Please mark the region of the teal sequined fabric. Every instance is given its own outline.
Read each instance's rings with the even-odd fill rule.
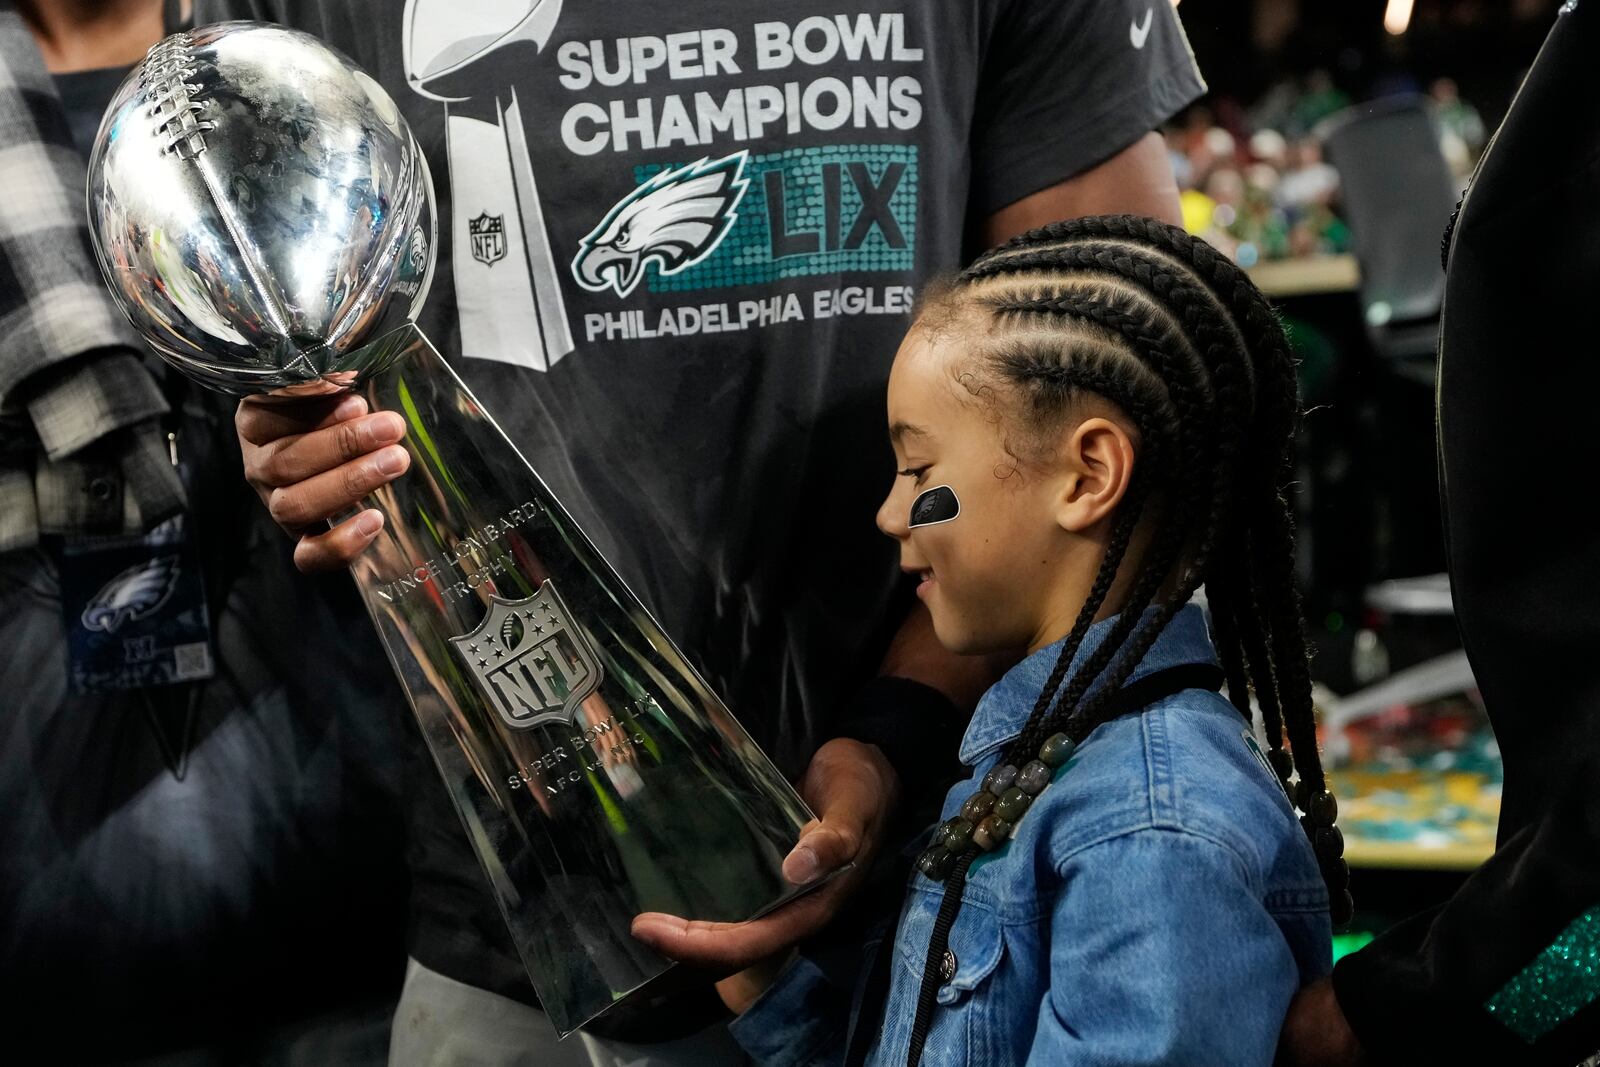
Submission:
[[[1486,1010],[1525,1041],[1532,1044],[1600,996],[1600,904],[1578,917],[1542,952],[1485,1003]]]

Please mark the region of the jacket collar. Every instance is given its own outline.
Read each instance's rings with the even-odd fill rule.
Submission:
[[[1019,736],[1065,643],[1065,638],[1033,653],[1012,668],[981,698],[961,744],[960,758],[967,766],[975,766],[986,756]],[[1136,681],[1159,670],[1182,665],[1217,663],[1216,653],[1208,632],[1204,611],[1198,604],[1186,604],[1165,627],[1127,681]],[[1091,625],[1062,683],[1063,690],[1106,637],[1115,622],[1115,616]],[[1160,609],[1152,607],[1145,611],[1145,620]]]

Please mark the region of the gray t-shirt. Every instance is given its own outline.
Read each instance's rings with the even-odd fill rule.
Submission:
[[[920,285],[963,264],[968,222],[1101,163],[1192,101],[1204,88],[1169,0],[866,0],[851,6],[683,0],[666,3],[449,0],[325,3],[314,0],[200,0],[197,21],[248,16],[315,31],[371,72],[398,102],[427,154],[440,199],[440,261],[422,327],[781,767],[797,773],[818,741],[821,718],[873,671],[895,622],[896,548],[874,528],[874,512],[893,475],[883,416],[886,375]]]

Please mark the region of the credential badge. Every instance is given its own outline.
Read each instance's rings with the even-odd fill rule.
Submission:
[[[505,256],[504,220],[503,215],[490,215],[486,211],[477,217],[469,220],[468,225],[473,257],[486,265],[491,266]]]
[[[450,640],[505,723],[517,728],[570,722],[579,704],[597,688],[604,674],[600,661],[572,618],[551,581],[546,580],[531,597],[512,601],[493,594],[487,614],[474,631]]]

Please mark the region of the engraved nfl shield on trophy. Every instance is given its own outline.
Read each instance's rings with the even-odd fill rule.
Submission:
[[[493,593],[482,622],[471,633],[450,639],[507,725],[517,728],[569,722],[580,703],[597,689],[604,673],[600,661],[576,630],[554,586],[547,580],[532,596],[512,601]]]
[[[802,892],[782,878],[781,863],[810,816],[800,799],[412,322],[426,296],[434,260],[432,193],[425,160],[391,98],[348,60],[308,35],[262,24],[228,23],[173,36],[156,46],[116,93],[102,125],[89,168],[89,216],[96,252],[113,294],[143,336],[169,362],[209,388],[291,402],[351,390],[405,418],[412,470],[365,501],[385,514],[385,529],[351,569],[547,1014],[560,1034],[571,1032],[671,966],[630,935],[631,918],[645,910],[725,922],[750,919]],[[510,254],[482,227],[482,255]]]

